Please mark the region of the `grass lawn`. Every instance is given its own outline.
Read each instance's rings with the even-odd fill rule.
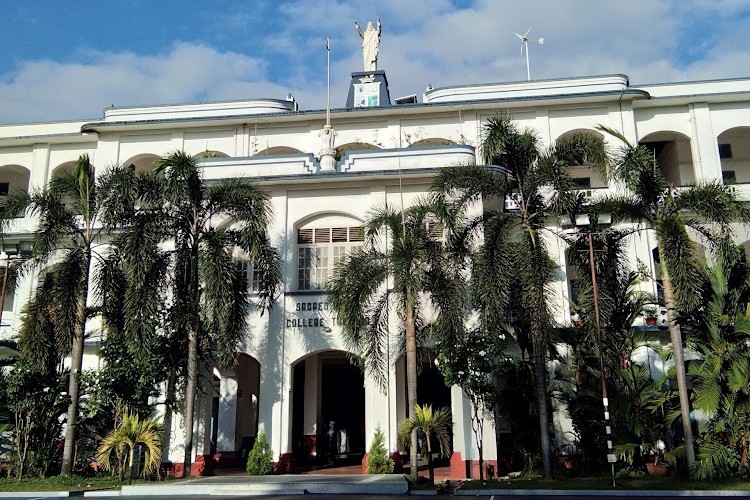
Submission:
[[[63,477],[57,476],[44,478],[34,477],[24,478],[20,480],[12,478],[4,478],[0,479],[0,492],[37,491],[59,491],[82,490],[100,489],[109,488],[118,488],[123,484],[118,477],[106,476],[89,477],[69,476]]]
[[[482,481],[476,480],[466,481],[461,488],[465,490],[480,489],[529,489],[590,490],[606,490],[611,489],[611,479],[607,476],[583,477],[560,477],[547,480],[537,476],[533,476],[501,481],[497,480],[488,480]],[[648,477],[617,480],[617,489],[628,490],[708,490],[737,491],[750,490],[750,480],[742,479],[728,479],[712,481],[698,481],[676,476],[660,477]]]

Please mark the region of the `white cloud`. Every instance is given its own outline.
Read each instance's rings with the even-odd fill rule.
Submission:
[[[0,76],[0,118],[1,122],[98,117],[106,106],[267,97],[282,98],[291,90],[305,109],[321,109],[325,104],[325,35],[332,36],[332,105],[344,106],[351,72],[361,69],[360,42],[352,23],[383,18],[383,31],[379,67],[387,71],[392,95],[421,94],[427,85],[444,86],[452,84],[525,80],[525,63],[515,34],[533,25],[532,35],[545,37],[545,45],[531,45],[532,76],[537,79],[625,72],[636,83],[747,76],[750,58],[746,0],[652,0],[640,3],[580,0],[530,0],[512,3],[506,0],[477,0],[468,8],[457,9],[447,0],[402,0],[352,1],[296,0],[274,7],[278,29],[270,34],[244,27],[258,13],[257,6],[232,3],[232,22],[225,22],[221,40],[241,37],[245,47],[253,47],[252,52],[229,51],[202,44],[182,42],[161,53],[143,55],[127,52],[88,52],[72,54],[65,62],[47,60],[23,61],[14,72]]]

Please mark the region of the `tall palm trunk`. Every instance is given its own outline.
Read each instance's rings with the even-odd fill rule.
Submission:
[[[167,385],[165,397],[165,410],[163,423],[162,446],[163,456],[168,456],[168,452],[171,434],[173,418],[173,414],[172,405],[174,401],[176,390],[176,380],[177,376],[175,367],[171,366],[169,370],[169,375],[167,381]]]
[[[528,215],[524,215],[524,227],[528,234],[528,250],[532,258],[530,265],[539,267],[531,270],[530,277],[533,287],[531,291],[533,304],[536,309],[531,311],[531,323],[530,327],[534,364],[540,433],[541,450],[544,474],[546,478],[551,478],[553,473],[552,454],[552,446],[549,427],[550,423],[550,408],[547,393],[547,375],[545,334],[544,329],[547,324],[546,310],[547,304],[547,299],[545,295],[545,274],[542,265],[543,260],[547,257],[539,240],[539,236],[529,220]],[[524,204],[521,209],[526,209]]]
[[[684,360],[683,344],[680,326],[673,321],[676,308],[671,279],[667,269],[665,259],[660,256],[660,264],[665,306],[667,310],[667,317],[675,365],[681,414],[684,436],[688,469],[692,470],[695,465],[695,457],[694,442],[690,417],[690,402],[687,387],[687,381]]]
[[[71,360],[69,386],[68,392],[71,399],[67,412],[66,425],[66,431],[64,443],[61,475],[71,475],[74,463],[75,441],[75,432],[80,392],[80,377],[84,348],[86,317],[86,309],[88,294],[89,270],[91,262],[91,250],[87,248],[84,255],[85,260],[80,294],[77,300],[76,321],[71,351]]]
[[[417,402],[417,359],[416,338],[415,315],[414,306],[415,302],[415,298],[410,290],[406,290],[406,358],[407,392],[408,408],[407,417],[412,418],[415,414],[415,410]],[[417,445],[417,430],[415,427],[411,434],[410,460],[411,466],[411,477],[416,480],[418,476]]]
[[[551,478],[553,470],[552,461],[552,448],[549,429],[550,416],[547,392],[546,363],[544,346],[536,345],[540,343],[533,339],[533,351],[537,395],[539,411],[539,420],[542,458],[543,462],[544,474],[546,478]]]
[[[190,284],[191,290],[191,316],[188,341],[188,357],[185,411],[185,452],[183,477],[187,478],[191,476],[195,403],[197,383],[198,359],[198,340],[200,321],[200,296],[198,270],[198,245],[196,236],[191,249]]]

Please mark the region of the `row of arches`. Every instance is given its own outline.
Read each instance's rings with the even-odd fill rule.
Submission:
[[[668,182],[675,186],[683,186],[695,184],[697,177],[694,167],[693,150],[690,137],[679,132],[666,130],[648,133],[637,142],[652,151],[663,174]],[[728,184],[750,183],[750,126],[729,128],[716,137],[716,149],[720,162],[723,181]],[[572,175],[581,189],[607,187],[606,182],[595,172],[583,166],[573,170]],[[560,138],[572,133],[582,131],[602,135],[599,131],[584,129],[577,129],[562,134]]]
[[[289,449],[280,452],[294,454],[297,467],[316,466],[330,464],[359,464],[366,451],[366,432],[365,375],[361,368],[352,363],[350,353],[333,348],[326,348],[305,354],[289,364],[290,374],[290,417],[286,428],[280,431],[289,437]],[[260,406],[270,404],[261,400],[261,384],[276,384],[276,380],[264,379],[261,375],[263,367],[257,359],[245,353],[240,353],[233,368],[214,369],[208,393],[213,404],[205,406],[210,453],[225,456],[244,456],[252,446],[258,433],[261,416]],[[451,392],[437,366],[429,361],[435,356],[429,351],[418,374],[418,404],[431,404],[436,408],[451,407]],[[388,397],[395,402],[396,421],[400,423],[406,418],[407,397],[405,360],[402,354],[394,365],[395,389]]]
[[[677,131],[664,130],[650,133],[639,139],[639,143],[652,150],[667,180],[676,187],[693,184],[697,177],[694,169],[691,138]],[[750,125],[727,129],[716,137],[716,146],[721,165],[722,177],[725,183],[750,183]],[[0,196],[6,195],[14,188],[28,190],[31,173],[28,168],[17,164],[0,166]],[[573,172],[573,177],[582,189],[607,187],[603,179],[589,169],[582,168]],[[127,159],[123,164],[132,166],[138,171],[149,171],[159,156],[154,154],[140,154]],[[337,146],[336,159],[343,157],[347,152],[380,149],[378,145],[357,141]],[[415,141],[408,145],[409,148],[452,145],[456,142],[444,138],[434,137]],[[258,152],[256,156],[300,154],[304,151],[288,146],[273,146]],[[73,171],[76,161],[69,161],[52,169],[50,179]],[[196,158],[217,157],[229,157],[225,152],[208,150],[195,155]],[[563,133],[560,138],[581,130],[577,129]],[[589,132],[602,135],[598,131],[583,129]]]

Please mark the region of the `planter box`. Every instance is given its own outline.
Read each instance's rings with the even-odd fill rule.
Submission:
[[[646,466],[649,476],[664,476],[667,474],[669,467],[667,464],[661,464],[647,463]]]

